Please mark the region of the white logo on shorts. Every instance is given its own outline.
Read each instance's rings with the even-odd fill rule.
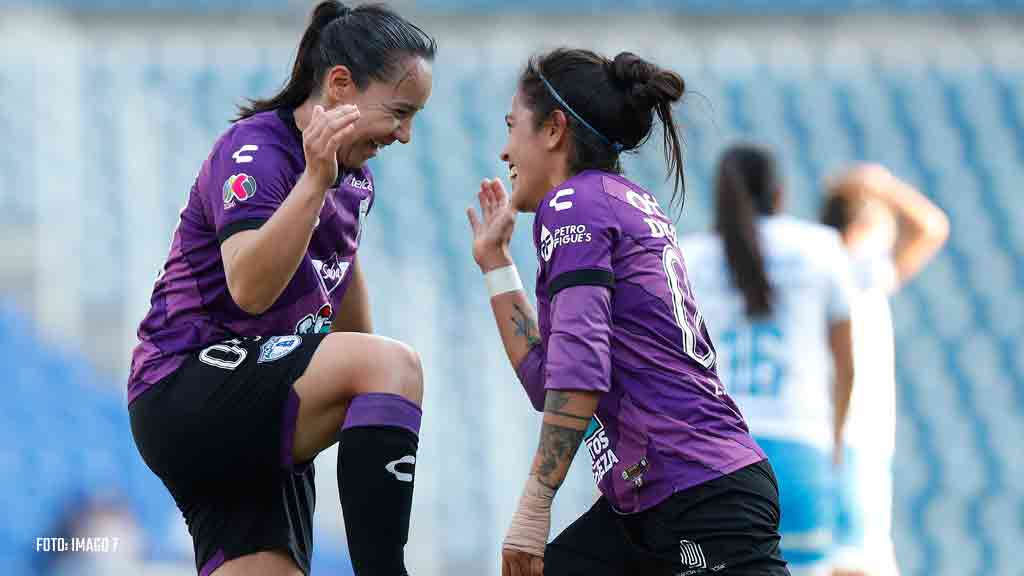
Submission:
[[[301,337],[296,335],[289,335],[287,336],[274,336],[268,339],[262,346],[258,363],[266,363],[278,360],[286,356],[301,345]]]
[[[385,467],[386,471],[394,475],[397,480],[404,482],[413,482],[413,473],[400,472],[396,470],[396,467],[401,464],[415,465],[416,459],[414,455],[408,455],[396,460],[388,463]]]
[[[690,574],[695,574],[707,567],[706,561],[702,549],[700,545],[688,540],[680,540],[680,546],[681,560],[684,568],[691,569],[683,573]]]

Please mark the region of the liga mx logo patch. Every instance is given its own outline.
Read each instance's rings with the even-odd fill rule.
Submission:
[[[275,336],[270,338],[262,345],[258,362],[265,363],[276,361],[286,356],[300,346],[301,342],[301,337],[296,335],[290,335],[286,336]]]
[[[253,177],[244,173],[241,173],[231,176],[225,181],[222,189],[223,193],[224,209],[229,209],[235,206],[236,201],[244,201],[254,196],[256,191],[256,182]]]

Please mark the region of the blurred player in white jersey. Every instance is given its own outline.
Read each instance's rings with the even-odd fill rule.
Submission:
[[[828,185],[828,196],[823,213],[823,221],[839,230],[851,256],[857,290],[852,309],[852,317],[856,364],[856,378],[845,439],[844,461],[838,479],[837,555],[835,576],[894,576],[898,573],[891,536],[892,465],[895,443],[895,375],[893,330],[888,297],[904,283],[913,278],[941,247],[948,236],[948,220],[943,212],[915,189],[877,165],[861,165],[838,175]]]
[[[717,367],[720,378],[745,415],[751,431],[777,472],[782,512],[780,528],[783,554],[793,575],[828,575],[831,569],[834,518],[833,473],[853,380],[850,310],[853,286],[850,264],[837,233],[827,227],[780,214],[783,194],[774,159],[766,149],[742,144],[724,152],[716,174],[716,223],[714,233],[692,236],[680,242],[694,289],[719,356]]]

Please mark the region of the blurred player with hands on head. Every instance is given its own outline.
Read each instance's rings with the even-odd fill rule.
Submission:
[[[948,237],[949,225],[946,215],[922,194],[880,165],[867,164],[854,167],[835,176],[826,184],[827,196],[822,216],[823,222],[838,229],[851,255],[857,292],[853,301],[852,316],[856,369],[856,379],[845,437],[845,457],[838,479],[837,555],[834,576],[895,576],[898,572],[891,535],[893,485],[892,468],[895,445],[895,367],[893,327],[888,298],[913,277],[935,256]]]
[[[350,553],[357,576],[401,576],[407,574],[404,563],[421,413],[422,372],[417,354],[402,343],[372,335],[367,290],[356,255],[363,222],[374,201],[373,177],[365,163],[391,142],[410,142],[412,118],[430,97],[435,40],[384,6],[366,5],[350,9],[337,1],[319,2],[302,37],[290,78],[282,91],[270,99],[252,101],[220,139],[199,172],[173,238],[170,254],[153,292],[150,311],[141,324],[128,384],[132,434],[147,465],[160,477],[182,511],[193,539],[196,565],[200,575],[309,573],[314,502],[313,457],[340,441],[337,472]]]
[[[782,509],[782,551],[794,575],[827,575],[831,567],[834,508],[832,489],[835,461],[840,458],[843,431],[853,380],[850,304],[853,287],[849,261],[836,232],[819,224],[782,215],[783,190],[773,155],[764,148],[744,144],[731,147],[723,153],[716,172],[715,232],[687,237],[680,241],[694,274],[694,289],[705,310],[707,324],[720,351],[719,370],[727,390],[736,400],[749,420],[751,432],[770,458],[778,474]]]
[[[521,76],[506,120],[510,136],[501,157],[508,165],[513,189],[509,198],[499,180],[484,180],[478,195],[482,216],[469,209],[474,258],[485,275],[498,328],[508,355],[534,408],[544,412],[540,443],[525,487],[502,547],[503,576],[550,575],[788,575],[778,551],[778,496],[774,475],[733,401],[722,389],[715,372],[716,356],[692,293],[672,223],[651,194],[621,175],[620,153],[637,149],[649,138],[657,115],[663,126],[666,158],[678,192],[682,182],[682,154],[671,106],[684,95],[684,79],[633,54],[623,52],[611,60],[586,50],[560,49],[532,58]],[[596,504],[548,545],[551,503],[582,440],[591,454],[593,475],[603,495]],[[538,315],[528,301],[508,250],[517,212],[536,212],[533,234],[540,267],[537,280]]]

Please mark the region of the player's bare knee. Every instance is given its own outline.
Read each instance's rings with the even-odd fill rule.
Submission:
[[[398,388],[397,392],[418,405],[422,405],[423,387],[423,371],[420,355],[410,346],[399,343],[397,357],[394,366],[397,371]]]

